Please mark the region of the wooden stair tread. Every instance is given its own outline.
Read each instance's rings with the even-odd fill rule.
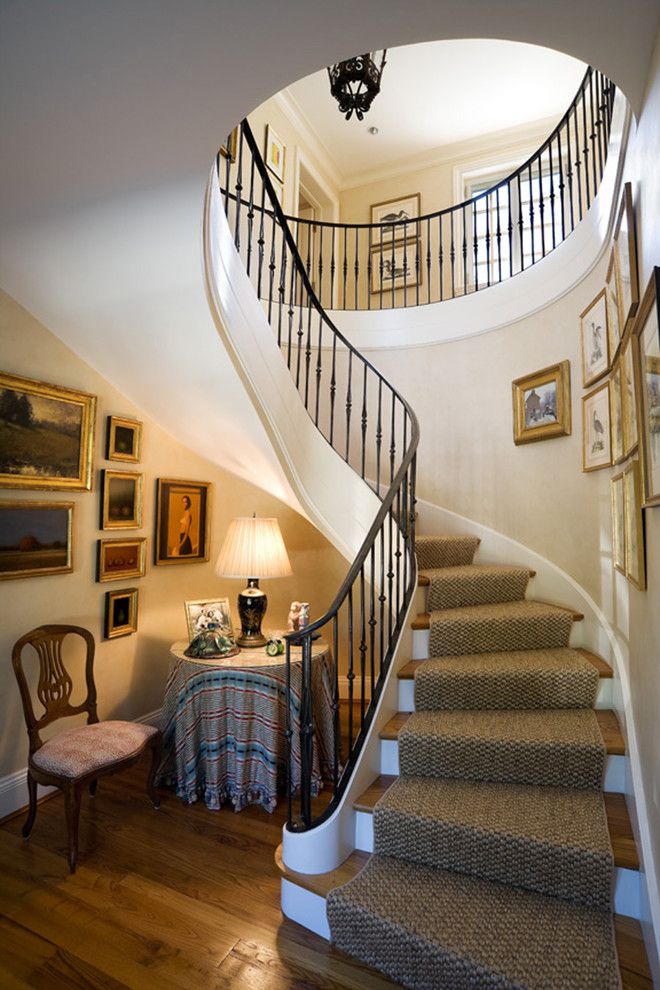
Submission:
[[[422,587],[426,587],[430,585],[430,577],[426,571],[420,571],[418,574],[418,586]],[[536,576],[536,571],[532,569],[529,569],[529,573],[530,579]]]
[[[624,742],[615,713],[611,710],[599,709],[594,711],[606,748],[607,755],[624,755],[626,751]],[[399,712],[382,727],[379,734],[381,739],[392,740],[397,740],[400,732],[412,713],[408,712]]]
[[[532,601],[538,604],[548,605],[559,610],[570,613],[574,622],[582,621],[585,618],[583,614],[569,607],[560,604],[534,599],[525,599],[525,601]],[[426,630],[430,629],[430,613],[424,612],[418,614],[411,624],[412,630]]]
[[[603,796],[606,810],[608,828],[614,856],[615,866],[639,871],[639,859],[624,795],[620,794],[605,792]],[[372,814],[375,806],[378,801],[398,778],[393,775],[379,775],[355,801],[353,806],[356,811]]]
[[[599,656],[585,649],[580,648],[575,651],[580,653],[584,658],[595,667],[599,674],[599,678],[613,678],[613,673],[612,668]],[[427,662],[425,658],[410,661],[397,671],[398,679],[414,679],[415,673],[421,665]]]
[[[359,873],[370,857],[369,853],[356,850],[337,868],[326,873],[318,874],[304,874],[291,870],[282,861],[282,847],[280,843],[275,852],[275,862],[278,870],[283,878],[306,890],[325,898],[331,889],[346,883]]]

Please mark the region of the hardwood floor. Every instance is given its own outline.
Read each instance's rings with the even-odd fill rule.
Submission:
[[[332,949],[325,941],[283,918],[279,906],[279,875],[273,859],[284,820],[284,800],[273,816],[254,806],[237,815],[228,808],[212,813],[202,804],[186,807],[170,792],[163,792],[161,811],[153,811],[144,791],[145,768],[141,766],[100,782],[96,799],[84,796],[81,816],[79,865],[75,876],[68,875],[63,803],[60,795],[40,805],[32,836],[27,844],[20,836],[23,815],[0,826],[0,987],[46,990],[81,988],[164,990],[171,988],[245,988],[249,990],[283,990],[287,988],[390,988],[394,985]]]

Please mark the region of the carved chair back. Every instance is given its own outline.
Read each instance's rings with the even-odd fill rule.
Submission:
[[[29,632],[19,639],[13,647],[12,662],[20,691],[29,739],[31,755],[42,746],[40,731],[55,720],[84,712],[88,714],[87,724],[98,722],[95,685],[93,675],[93,665],[95,649],[94,638],[90,632],[82,627],[71,625],[44,625]],[[85,674],[88,695],[80,705],[72,706],[70,700],[73,689],[73,682],[64,664],[62,653],[63,640],[70,634],[81,637],[86,645]],[[22,652],[28,644],[35,649],[39,662],[39,677],[37,687],[37,697],[45,712],[38,717],[35,713],[30,689],[23,667]]]

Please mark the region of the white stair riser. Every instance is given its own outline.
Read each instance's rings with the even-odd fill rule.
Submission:
[[[606,757],[605,774],[603,786],[604,791],[616,793],[626,793],[626,788],[627,756],[609,755]],[[398,740],[381,739],[380,748],[380,773],[387,775],[400,775]]]
[[[330,931],[327,918],[325,897],[307,890],[282,877],[281,882],[281,905],[282,913],[287,917],[323,938],[329,941],[330,937]]]
[[[614,909],[617,913],[640,919],[641,915],[640,888],[639,871],[622,868],[615,868]],[[356,811],[355,818],[355,849],[370,853],[374,852],[373,814],[368,812]]]
[[[404,712],[411,712],[415,710],[414,703],[414,681],[411,679],[400,679],[398,696],[399,700],[399,711]],[[599,678],[598,690],[595,707],[599,709],[611,709],[613,705],[612,679]]]

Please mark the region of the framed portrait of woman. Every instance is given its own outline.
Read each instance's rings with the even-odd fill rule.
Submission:
[[[155,564],[181,564],[207,561],[209,557],[209,497],[211,483],[158,478],[157,485]]]

